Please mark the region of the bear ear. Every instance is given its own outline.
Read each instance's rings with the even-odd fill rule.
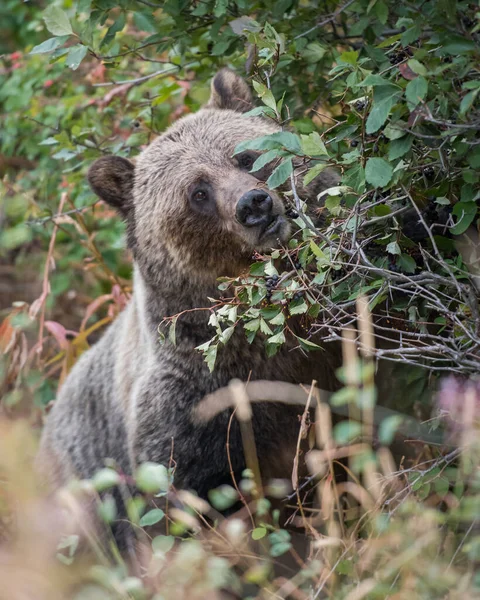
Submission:
[[[100,198],[118,210],[126,218],[133,205],[134,166],[132,162],[124,158],[113,156],[105,156],[95,161],[89,169],[87,176],[90,185],[95,194]]]
[[[251,92],[246,82],[232,70],[227,68],[223,68],[214,77],[211,84],[211,96],[205,108],[227,109],[234,110],[238,112],[247,112],[253,108]]]

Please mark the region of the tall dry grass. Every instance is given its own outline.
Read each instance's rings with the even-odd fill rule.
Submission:
[[[84,600],[135,598],[157,600],[244,598],[346,599],[470,599],[479,598],[480,518],[480,389],[477,383],[446,380],[439,394],[438,412],[446,427],[443,445],[423,442],[421,436],[428,433],[427,425],[414,430],[415,451],[402,461],[392,455],[387,443],[414,422],[376,407],[371,323],[366,303],[361,299],[357,305],[359,331],[344,332],[344,389],[331,397],[311,385],[303,387],[255,382],[246,386],[238,381],[204,401],[197,413],[206,420],[219,410],[235,406],[234,417],[240,420],[248,469],[233,487],[214,490],[209,502],[174,487],[175,479],[165,487],[157,478],[167,470],[149,465],[136,480],[138,491],[127,502],[128,514],[137,538],[136,555],[123,557],[109,544],[102,549],[99,535],[92,529],[83,499],[88,496],[108,522],[116,516],[110,491],[125,483],[113,469],[105,470],[92,480],[50,493],[36,477],[31,463],[36,449],[36,435],[27,419],[3,419],[0,424],[0,599],[11,600]],[[272,400],[305,404],[292,478],[287,481],[261,482],[251,419],[251,402]],[[288,506],[288,522],[281,522],[277,508],[279,501]],[[239,508],[227,518],[222,515],[222,509],[235,502]],[[309,476],[301,478],[299,464],[306,460]],[[362,353],[356,350],[357,333],[362,339]],[[348,417],[338,423],[338,412]],[[304,454],[305,441],[310,450]]]

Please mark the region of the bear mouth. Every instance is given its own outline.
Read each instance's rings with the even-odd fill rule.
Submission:
[[[281,215],[274,215],[268,223],[261,233],[259,237],[259,241],[264,241],[268,238],[275,236],[279,237],[282,233],[285,224],[287,223],[285,218]]]

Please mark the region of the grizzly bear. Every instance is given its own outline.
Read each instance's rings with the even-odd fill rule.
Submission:
[[[62,387],[46,423],[41,443],[40,461],[52,481],[60,485],[72,477],[89,478],[111,458],[125,474],[132,474],[139,463],[150,461],[175,466],[174,486],[191,489],[204,497],[209,490],[231,480],[231,469],[238,478],[246,466],[239,427],[234,418],[229,433],[229,457],[226,445],[230,411],[224,411],[206,424],[193,419],[194,409],[205,396],[229,384],[232,379],[307,383],[315,379],[321,389],[335,389],[338,356],[326,351],[309,356],[293,350],[294,342],[289,342],[273,357],[267,358],[261,338],[249,343],[244,331],[238,326],[230,340],[220,351],[212,374],[196,347],[210,339],[215,331],[208,324],[212,297],[218,297],[218,277],[240,275],[251,263],[252,251],[266,251],[288,241],[290,229],[282,196],[266,188],[269,166],[254,174],[250,171],[258,154],[248,150],[234,156],[235,147],[241,142],[278,131],[278,125],[265,117],[245,115],[252,107],[252,96],[245,81],[226,68],[213,77],[210,102],[196,113],[180,119],[141,153],[134,164],[122,157],[108,156],[97,159],[88,172],[89,183],[99,198],[116,208],[126,222],[128,244],[134,259],[133,297],[125,310],[108,329],[101,340],[80,358]],[[262,476],[267,477],[289,477],[299,434],[301,408],[271,403],[253,406],[253,425]],[[170,339],[160,344],[158,328],[164,318],[178,315],[175,344]],[[319,184],[329,188],[334,174],[325,173]]]

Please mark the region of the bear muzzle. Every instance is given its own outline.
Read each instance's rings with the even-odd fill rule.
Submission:
[[[288,235],[289,229],[288,222],[281,212],[279,212],[278,202],[275,202],[267,191],[260,189],[252,189],[242,195],[236,206],[235,217],[238,223],[255,233],[258,242],[265,242],[271,238],[282,238],[282,240]]]
[[[252,189],[244,194],[237,203],[236,210],[236,218],[239,223],[246,227],[263,227],[264,229],[268,226],[272,219],[273,202],[271,197],[265,190],[257,189]]]

